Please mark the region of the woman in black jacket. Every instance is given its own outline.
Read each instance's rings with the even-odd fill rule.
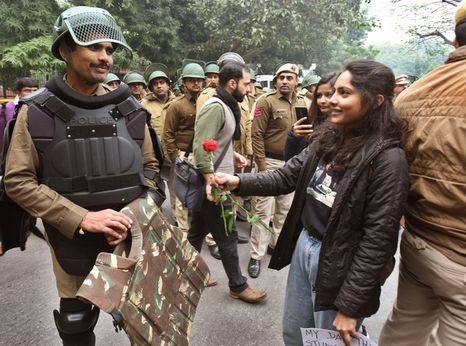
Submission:
[[[373,314],[378,310],[381,285],[393,268],[393,259],[397,246],[399,223],[404,208],[409,182],[405,153],[402,148],[403,136],[402,124],[393,107],[394,76],[390,69],[374,61],[362,60],[349,63],[337,78],[331,102],[332,109],[329,122],[323,125],[314,133],[311,145],[287,162],[285,166],[273,172],[229,176],[218,174],[215,180],[219,185],[242,195],[278,195],[296,191],[294,199],[270,263],[269,267],[278,270],[291,263],[288,279],[283,320],[283,335],[286,345],[302,345],[300,329],[313,327],[338,330],[347,346],[352,338],[357,337],[356,331],[362,319]]]

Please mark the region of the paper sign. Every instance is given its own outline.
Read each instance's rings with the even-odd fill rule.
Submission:
[[[338,332],[330,330],[315,328],[301,328],[302,337],[304,346],[345,346],[343,340]],[[359,333],[359,339],[352,339],[350,346],[377,346],[379,345],[365,336]]]

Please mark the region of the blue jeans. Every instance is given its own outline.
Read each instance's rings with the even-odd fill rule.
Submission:
[[[302,345],[302,340],[300,328],[320,328],[334,330],[333,324],[337,311],[333,310],[329,310],[314,312],[315,291],[315,287],[321,242],[308,234],[307,230],[303,230],[300,235],[295,248],[292,258],[288,277],[285,300],[283,320],[283,338],[286,346]]]

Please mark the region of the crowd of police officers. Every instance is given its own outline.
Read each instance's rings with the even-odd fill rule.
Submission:
[[[101,251],[111,252],[113,247],[125,240],[133,221],[117,210],[144,194],[163,190],[159,178],[163,162],[155,154],[156,137],[160,138],[165,156],[172,163],[167,181],[176,225],[186,233],[189,229],[190,212],[173,193],[173,176],[176,159],[189,154],[195,130],[196,117],[207,100],[215,95],[222,64],[228,62],[245,63],[241,56],[233,52],[222,53],[216,62],[185,61],[175,84],[170,80],[167,66],[159,63],[150,65],[145,73],[129,72],[122,79],[110,72],[113,62],[113,51],[119,47],[131,51],[114,19],[106,10],[84,6],[68,9],[61,14],[54,25],[53,55],[67,64],[66,75],[50,79],[43,88],[21,99],[16,110],[16,121],[5,160],[4,184],[7,195],[29,214],[43,220],[46,239],[51,249],[52,261],[61,307],[54,311],[55,324],[65,345],[91,345],[95,343],[93,330],[98,318],[98,309],[76,298],[76,293]],[[235,151],[247,158],[248,164],[242,171],[266,172],[282,167],[285,163],[283,152],[288,133],[301,114],[297,114],[300,108],[307,115],[319,77],[311,72],[300,81],[301,72],[296,64],[284,63],[275,70],[273,81],[274,90],[264,90],[261,84],[256,82],[255,71],[250,69],[251,81],[247,95],[239,104],[241,135],[234,143]],[[262,258],[274,248],[293,196],[289,194],[275,197],[245,197],[242,204],[271,226],[271,233],[252,225],[250,236],[238,239],[238,243],[250,243],[249,276],[256,279],[260,274]],[[396,78],[395,97],[411,84],[407,75],[402,75]],[[207,243],[213,258],[222,258],[214,241],[207,235]],[[466,3],[461,13],[459,24],[466,18]],[[266,296],[265,290],[257,300],[241,299],[247,302],[257,302]],[[244,222],[244,215],[237,211],[236,219]],[[216,280],[211,278],[209,285],[216,285]]]

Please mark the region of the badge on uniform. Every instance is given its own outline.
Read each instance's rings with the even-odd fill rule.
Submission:
[[[263,108],[261,107],[256,107],[254,111],[254,117],[258,117],[262,116],[264,112],[263,113]]]

